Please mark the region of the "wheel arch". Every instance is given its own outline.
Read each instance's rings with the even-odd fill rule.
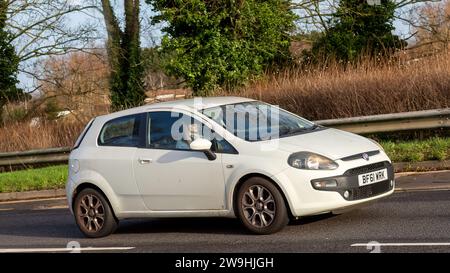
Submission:
[[[238,215],[236,210],[237,208],[237,198],[240,187],[244,184],[244,182],[254,177],[259,177],[265,179],[274,185],[280,192],[282,196],[288,212],[290,218],[294,218],[289,201],[288,202],[287,196],[285,192],[281,186],[272,178],[264,174],[256,172],[251,172],[253,173],[248,173],[242,176],[234,186],[232,194],[232,210],[235,216],[237,216]]]
[[[89,189],[87,188],[93,189],[97,191],[101,194],[102,194],[105,199],[110,207],[115,218],[117,219],[116,214],[116,210],[112,203],[111,203],[110,199],[103,189],[102,191],[102,189],[99,186],[94,184],[90,182],[83,182],[76,186],[72,193],[71,201],[72,210],[74,207],[74,203],[76,198],[79,193],[85,189]]]

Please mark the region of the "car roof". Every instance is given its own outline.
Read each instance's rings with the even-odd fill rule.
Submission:
[[[243,102],[254,101],[253,99],[246,98],[240,97],[222,96],[220,97],[196,97],[191,99],[177,100],[157,103],[149,105],[147,105],[151,108],[158,108],[162,107],[166,108],[168,107],[187,106],[192,108],[198,110],[215,107],[223,105],[239,103]]]
[[[160,109],[175,108],[190,108],[190,110],[203,110],[203,109],[215,107],[223,105],[240,103],[245,102],[255,101],[254,99],[232,96],[219,96],[217,97],[197,97],[189,99],[178,100],[170,101],[155,103],[120,111],[105,115],[100,117],[107,118],[111,118],[124,116],[144,112],[150,110]]]

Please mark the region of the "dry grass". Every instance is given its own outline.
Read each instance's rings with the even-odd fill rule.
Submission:
[[[32,126],[28,123],[23,122],[21,123],[10,124],[0,128],[0,152],[18,151],[22,151],[34,149],[71,146],[75,143],[76,139],[83,129],[86,123],[82,122],[73,122],[67,123],[51,121],[46,121],[37,126]]]
[[[273,75],[268,75],[236,93],[241,96],[251,97],[275,104],[309,119],[314,120],[370,115],[450,107],[450,53],[420,60],[391,62],[382,66],[374,66],[368,61],[362,62],[354,67],[346,68],[339,65],[331,65],[325,68],[301,69],[293,69]]]
[[[314,120],[411,111],[450,107],[450,53],[410,62],[400,61],[379,66],[374,66],[369,61],[364,61],[354,67],[344,69],[341,65],[331,65],[325,68],[295,69],[288,70],[274,75],[268,75],[234,94],[236,95],[256,98],[280,106],[300,115],[312,120]],[[13,123],[0,127],[0,152],[15,151],[53,147],[69,146],[73,145],[76,139],[91,116],[69,122],[59,121],[46,121],[36,127],[30,126],[30,121]]]

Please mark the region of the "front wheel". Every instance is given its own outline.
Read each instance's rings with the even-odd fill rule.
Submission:
[[[81,191],[76,197],[73,210],[76,222],[81,232],[85,234],[85,236],[92,238],[97,238],[107,236],[114,232],[118,226],[118,222],[113,213],[112,209],[103,194],[94,189],[88,188]]]
[[[239,218],[245,227],[252,232],[258,234],[271,234],[279,231],[285,227],[288,224],[289,220],[288,212],[282,195],[275,185],[263,178],[257,177],[253,177],[248,180],[240,187],[237,198],[237,213]]]

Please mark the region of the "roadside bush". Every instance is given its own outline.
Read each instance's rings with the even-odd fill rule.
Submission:
[[[3,124],[8,124],[12,123],[21,122],[27,119],[27,116],[28,112],[26,108],[23,103],[10,103],[5,106],[3,110],[2,119]]]
[[[356,61],[362,54],[377,58],[386,57],[394,53],[397,49],[405,47],[408,44],[392,33],[394,29],[393,23],[395,16],[394,16],[397,5],[392,0],[383,0],[377,5],[372,5],[368,2],[357,0],[341,0],[336,12],[331,17],[331,25],[327,30],[322,37],[314,41],[311,53],[311,57],[325,60],[332,56],[344,63]]]

